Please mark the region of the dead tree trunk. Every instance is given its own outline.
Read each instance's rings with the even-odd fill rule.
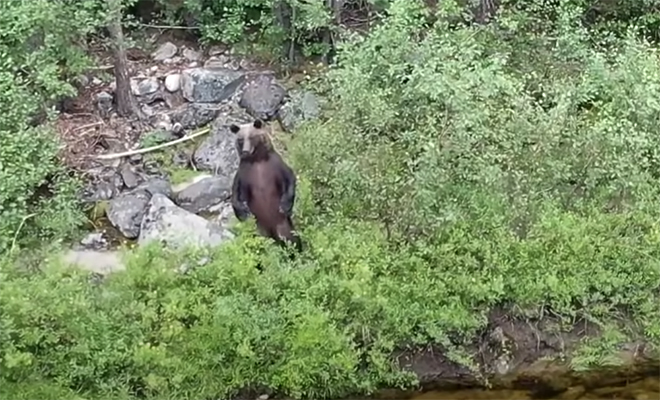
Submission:
[[[114,60],[114,73],[116,81],[116,90],[115,94],[116,108],[118,115],[122,117],[142,119],[143,116],[137,100],[131,90],[130,79],[128,71],[128,63],[126,53],[126,46],[123,33],[122,24],[122,11],[121,0],[107,0],[107,9],[109,18],[107,27],[111,37]]]

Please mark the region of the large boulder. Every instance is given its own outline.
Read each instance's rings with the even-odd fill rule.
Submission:
[[[232,181],[230,177],[226,176],[214,176],[204,178],[188,186],[184,189],[176,194],[176,201],[179,206],[192,213],[197,213],[205,211],[209,211],[215,206],[229,199],[231,192]]]
[[[181,88],[183,97],[190,102],[197,103],[218,103],[229,99],[236,91],[236,83],[231,85],[234,81],[242,76],[242,73],[231,69],[218,69],[192,68],[183,71],[181,77]]]
[[[145,209],[149,201],[149,194],[144,191],[137,191],[130,193],[125,193],[115,198],[110,201],[106,212],[108,219],[112,225],[120,231],[122,235],[129,239],[137,238],[140,232],[140,227],[142,219],[144,215]]]
[[[242,91],[239,103],[251,116],[268,121],[274,119],[283,103],[287,93],[285,88],[277,82],[274,75],[266,73],[262,73],[249,77],[242,86],[241,91]]]
[[[228,229],[185,210],[177,206],[166,196],[155,193],[148,205],[146,213],[142,221],[138,242],[141,246],[158,240],[171,248],[180,248],[192,246],[197,247],[216,246],[234,237]]]
[[[235,136],[229,129],[230,124],[242,124],[251,122],[254,119],[242,110],[236,109],[230,105],[225,105],[217,119],[213,122],[209,136],[204,140],[194,152],[193,157],[193,161],[196,168],[200,170],[213,172],[213,174],[232,178],[238,167],[239,157],[235,145]]]
[[[153,195],[158,194],[170,197],[172,196],[172,189],[169,182],[161,178],[153,178],[135,188],[133,191],[122,194],[109,202],[106,214],[110,223],[124,235],[127,239],[134,239],[139,236],[141,223],[145,214],[148,202]]]

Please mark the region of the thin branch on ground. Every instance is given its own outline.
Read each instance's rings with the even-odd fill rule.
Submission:
[[[169,142],[168,142],[146,148],[133,150],[120,153],[108,154],[100,155],[95,157],[95,159],[102,160],[110,160],[129,156],[138,154],[142,154],[147,153],[158,150],[188,141],[207,133],[210,131],[210,128],[205,128],[195,133]]]
[[[162,29],[169,29],[190,30],[198,30],[201,28],[199,27],[180,26],[176,25],[157,25],[140,23],[139,26],[147,28]]]

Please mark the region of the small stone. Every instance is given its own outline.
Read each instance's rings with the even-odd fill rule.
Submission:
[[[137,187],[139,182],[138,183],[138,178],[136,174],[127,166],[125,166],[120,170],[120,174],[122,178],[124,184],[127,188],[131,189]]]
[[[100,91],[102,92],[97,93],[96,98],[97,107],[99,111],[102,116],[107,117],[112,110],[113,96],[105,91]]]
[[[129,162],[133,164],[138,164],[142,161],[143,157],[142,154],[134,154],[130,156],[129,157]]]
[[[158,66],[153,66],[150,68],[150,72],[153,72],[151,73],[158,71]]]
[[[269,395],[265,394],[263,394],[258,397],[258,400],[267,400],[269,399]]]
[[[201,53],[193,49],[188,48],[184,48],[182,53],[183,57],[189,61],[197,61],[201,59]]]
[[[156,122],[154,123],[154,127],[161,130],[169,132],[173,131],[172,130],[172,123],[169,115],[167,114],[158,114],[156,117]]]
[[[95,76],[92,80],[92,85],[95,86],[99,86],[103,84],[102,80],[96,77]]]
[[[88,77],[86,75],[82,74],[78,76],[76,80],[80,86],[85,87],[89,85],[90,81]]]
[[[223,55],[218,55],[220,56],[215,56],[208,59],[204,64],[204,68],[209,69],[219,69],[226,68],[227,63],[229,62],[229,58],[227,56]]]
[[[108,86],[108,90],[112,92],[115,92],[116,90],[116,85],[117,87],[116,81],[112,81]]]
[[[184,129],[181,123],[177,122],[172,125],[172,130],[171,128],[172,133],[179,137],[183,136],[182,134],[184,133]]]
[[[181,74],[174,74],[166,76],[164,83],[165,87],[168,91],[173,93],[179,90],[181,85]]]
[[[222,47],[220,46],[212,46],[208,51],[209,56],[215,56],[223,54],[225,51],[226,50]]]
[[[177,56],[170,59],[165,60],[164,63],[169,65],[173,65],[178,64],[182,61],[182,57]]]
[[[141,81],[137,84],[136,90],[132,88],[135,94],[139,96],[144,96],[155,93],[159,88],[159,82],[157,78],[153,77],[152,78],[148,78]]]
[[[165,42],[152,54],[152,58],[156,61],[163,61],[171,58],[175,56],[178,50],[176,45],[170,42]]]
[[[97,249],[107,246],[107,242],[103,236],[103,233],[99,232],[90,233],[82,239],[81,239],[80,243],[83,247]]]

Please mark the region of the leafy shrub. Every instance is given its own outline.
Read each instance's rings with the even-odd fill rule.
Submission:
[[[504,9],[495,24],[484,26],[452,26],[458,6],[442,1],[437,20],[432,23],[421,1],[394,0],[386,20],[368,36],[344,44],[337,65],[325,81],[333,106],[326,121],[301,127],[288,147],[301,182],[295,211],[309,249],[292,262],[263,240],[245,235],[213,251],[171,252],[152,246],[129,255],[127,272],[114,274],[102,285],[91,286],[86,273],[42,264],[43,273],[25,274],[7,260],[0,270],[0,390],[36,394],[53,387],[64,397],[77,393],[92,398],[227,398],[243,389],[272,390],[295,398],[333,396],[414,382],[414,377],[400,372],[390,357],[396,348],[434,343],[458,350],[480,333],[492,308],[511,304],[526,315],[555,314],[571,322],[581,318],[605,325],[630,318],[649,342],[660,344],[660,288],[657,169],[658,138],[654,131],[659,107],[653,93],[660,82],[658,53],[632,31],[623,39],[610,39],[605,49],[592,44],[595,33],[574,23],[583,11],[563,2],[556,10],[556,24],[541,32],[524,30],[532,17],[527,10]]]
[[[472,305],[512,302],[533,310],[545,304],[561,315],[606,319],[615,308],[640,317],[649,335],[657,338],[660,331],[651,316],[660,283],[655,259],[638,260],[630,251],[655,252],[653,220],[658,218],[657,156],[658,140],[655,127],[660,111],[653,89],[660,83],[658,53],[632,31],[625,40],[613,41],[605,51],[591,46],[592,33],[575,23],[582,10],[559,6],[556,28],[543,32],[517,30],[530,17],[523,11],[503,10],[496,25],[451,27],[447,22],[456,8],[446,1],[434,26],[427,27],[427,11],[420,2],[395,1],[385,22],[366,38],[346,43],[328,80],[335,109],[329,122],[309,125],[299,132],[290,150],[297,169],[309,179],[317,211],[328,217],[376,221],[398,251],[408,250],[452,283],[446,287],[470,294]],[[478,284],[481,273],[490,278]],[[600,246],[611,243],[608,252]]]
[[[40,0],[28,2],[2,2],[0,8],[0,130],[0,252],[5,251],[17,234],[46,237],[53,234],[71,232],[79,218],[73,203],[73,187],[75,183],[64,174],[56,158],[58,144],[48,126],[33,127],[33,119],[44,110],[44,106],[63,96],[73,94],[75,89],[63,79],[73,76],[88,65],[82,49],[74,45],[95,27],[93,15],[85,11],[89,2],[71,5],[62,1]],[[46,192],[53,192],[46,201],[42,195]],[[63,25],[62,20],[70,21]]]

